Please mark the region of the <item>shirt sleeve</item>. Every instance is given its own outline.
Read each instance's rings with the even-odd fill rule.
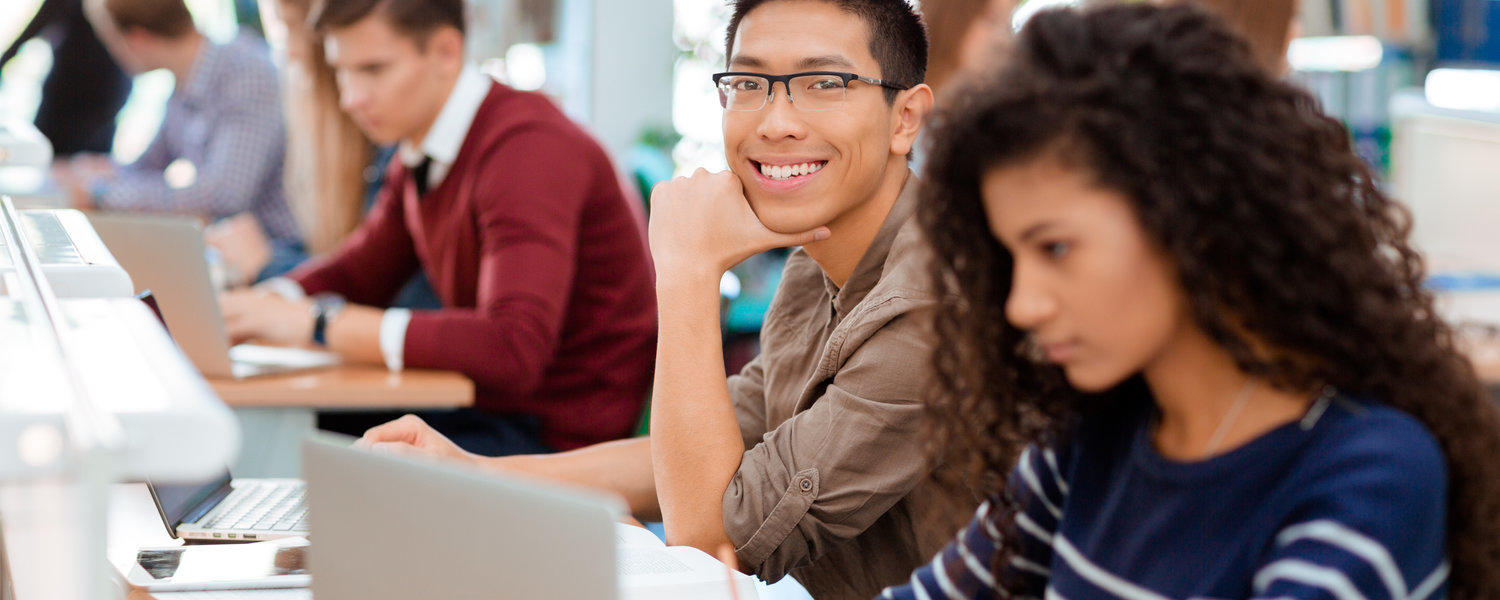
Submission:
[[[414,311],[405,335],[405,366],[461,371],[483,387],[522,397],[534,392],[557,349],[574,277],[581,216],[597,185],[615,185],[612,171],[606,167],[602,153],[588,141],[555,126],[540,124],[511,133],[481,162],[483,170],[473,187],[481,243],[475,308],[447,308],[435,311]]]
[[[378,342],[382,357],[388,370],[394,372],[401,372],[404,368],[404,342],[406,333],[411,317],[411,310],[403,308],[393,308],[385,311],[382,318],[378,335]]]
[[[168,148],[167,135],[168,125],[164,122],[147,146],[134,162],[120,167],[115,174],[116,180],[139,177],[141,173],[162,173],[172,160]],[[105,197],[101,196],[98,200],[105,201]]]
[[[404,221],[404,205],[398,192],[405,184],[405,177],[397,172],[403,170],[398,161],[392,161],[384,186],[378,191],[375,205],[356,229],[329,255],[313,259],[287,276],[309,294],[332,292],[340,294],[353,303],[384,308],[420,265],[412,239]]]
[[[274,75],[268,71],[248,70],[234,78],[230,88],[215,96],[223,105],[220,110],[208,112],[201,117],[212,120],[201,157],[185,157],[195,161],[195,176],[191,184],[180,188],[170,185],[165,178],[166,159],[161,132],[139,161],[120,170],[113,181],[106,184],[97,201],[101,207],[115,209],[191,213],[220,218],[249,210],[271,171],[279,167],[284,157],[285,137]]]
[[[1353,435],[1309,480],[1313,489],[1286,520],[1252,579],[1255,599],[1336,600],[1359,598],[1371,600],[1446,598],[1450,567],[1445,554],[1447,489],[1446,461],[1433,439],[1413,425]]]
[[[767,430],[766,426],[763,353],[753,359],[737,374],[729,377],[727,381],[731,399],[745,448],[750,449],[760,442]]]
[[[1000,581],[1017,581],[1040,596],[1050,576],[1052,538],[1060,521],[1061,507],[1067,498],[1067,486],[1060,465],[1066,464],[1066,452],[1061,459],[1053,450],[1033,446],[1024,451],[1008,480],[1008,489],[1016,498],[1020,509],[1015,518],[1015,539],[1009,541],[1016,549],[1015,554],[997,571],[994,565],[995,556],[1004,541],[1000,523],[1001,512],[995,507],[1003,501],[997,495],[983,503],[968,526],[928,564],[916,570],[906,584],[886,589],[879,597],[883,600],[916,600],[925,598],[964,599],[1006,597],[999,591]]]
[[[740,466],[726,489],[723,504],[726,532],[735,544],[739,560],[767,581],[775,582],[792,569],[809,563],[836,545],[859,535],[930,473],[931,465],[921,448],[925,359],[932,347],[921,312],[911,310],[917,301],[894,297],[870,312],[891,310],[896,316],[870,317],[885,323],[853,352],[812,406],[778,425],[745,452]],[[922,368],[900,368],[916,360]]]

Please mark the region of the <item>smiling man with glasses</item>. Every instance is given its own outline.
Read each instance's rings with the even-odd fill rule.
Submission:
[[[926,274],[928,256],[913,219],[915,181],[906,159],[933,103],[924,80],[927,41],[921,20],[903,0],[740,0],[735,2],[728,40],[729,71],[717,75],[729,172],[699,172],[661,185],[653,192],[650,240],[657,273],[659,324],[650,437],[605,444],[558,455],[483,459],[463,454],[413,418],[370,431],[363,443],[458,458],[500,470],[521,471],[619,492],[641,519],[664,519],[669,542],[716,552],[732,545],[741,567],[773,582],[790,573],[818,599],[870,598],[936,553],[974,504],[939,491],[922,445],[923,396],[931,378],[929,317],[936,300]],[[762,330],[760,355],[735,377],[724,378],[718,285],[725,270],[763,249],[799,245],[790,257]]]
[[[926,481],[930,466],[921,448],[921,397],[930,373],[927,311],[932,307],[923,251],[911,217],[916,186],[906,158],[932,105],[931,90],[923,83],[927,42],[920,21],[903,1],[737,1],[729,29],[727,71],[713,76],[722,106],[728,173],[696,173],[660,186],[654,193],[650,240],[657,267],[660,326],[652,422],[655,484],[669,541],[706,548],[732,542],[742,563],[772,581],[789,571],[818,598],[870,597],[874,581],[899,579],[897,564],[933,552],[923,532],[950,501]],[[758,251],[802,244],[790,257],[762,333],[762,354],[724,384],[717,335],[716,284],[723,271]]]

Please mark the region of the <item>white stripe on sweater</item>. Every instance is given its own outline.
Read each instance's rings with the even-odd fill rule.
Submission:
[[[934,578],[937,582],[939,587],[946,597],[951,599],[962,600],[963,596],[962,594],[948,577],[944,563],[943,553],[939,552],[932,564],[932,570]]]
[[[1050,449],[1043,451],[1043,457],[1052,472],[1054,480],[1057,485],[1059,490],[1066,496],[1069,492],[1069,487],[1061,476],[1061,471],[1056,460],[1055,453]]]
[[[918,578],[919,571],[914,571],[911,577],[911,584],[910,586],[917,600],[931,600],[931,597],[927,593],[924,585]]]
[[[1011,565],[1019,569],[1050,578],[1050,569],[1028,560],[1019,556],[1013,556],[1010,561]]]
[[[1331,593],[1337,600],[1368,600],[1343,573],[1335,569],[1317,565],[1300,559],[1284,559],[1269,564],[1256,573],[1253,579],[1253,587],[1257,594],[1263,593],[1273,581],[1284,580],[1311,587],[1321,588]]]
[[[1445,560],[1411,593],[1410,600],[1424,600],[1439,588],[1438,587],[1447,579],[1450,572],[1450,564]]]
[[[1387,588],[1389,595],[1393,600],[1407,598],[1407,585],[1389,551],[1377,541],[1336,521],[1328,520],[1316,520],[1284,528],[1276,537],[1277,547],[1285,547],[1301,540],[1313,540],[1333,546],[1359,557],[1370,564]]]
[[[990,573],[988,567],[975,557],[966,545],[960,542],[956,545],[960,556],[968,570],[979,580],[991,589],[997,589],[997,584],[992,573]]]
[[[1044,544],[1050,547],[1053,542],[1053,534],[1042,527],[1024,513],[1018,513],[1016,516],[1016,523],[1021,530],[1032,535]]]
[[[1053,547],[1055,553],[1065,561],[1078,575],[1092,584],[1125,600],[1167,600],[1165,597],[1113,574],[1091,562],[1062,535],[1055,535]]]
[[[1046,493],[1030,463],[1030,447],[1023,454],[1019,463],[1018,467],[1023,479],[1035,492],[1037,497],[1046,509],[1057,519],[1061,519],[1062,513],[1058,507]]]

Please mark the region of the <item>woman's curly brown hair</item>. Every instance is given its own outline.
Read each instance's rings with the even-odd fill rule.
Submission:
[[[1209,14],[1188,6],[1160,7],[1136,4],[1038,13],[1025,27],[999,66],[952,97],[935,118],[919,216],[934,249],[933,278],[946,299],[937,319],[936,386],[932,403],[935,444],[972,486],[1004,498],[1003,481],[1027,443],[1061,444],[1080,416],[1144,394],[1138,377],[1100,394],[1085,394],[1068,387],[1060,369],[1033,362],[1025,333],[1009,324],[1003,312],[1011,283],[1012,258],[989,232],[980,190],[982,175],[997,166],[1024,162],[1061,149],[1094,176],[1097,184],[1130,197],[1142,227],[1172,258],[1197,324],[1232,355],[1240,368],[1284,390],[1310,391],[1331,385],[1346,393],[1379,400],[1420,420],[1435,435],[1445,454],[1450,478],[1447,537],[1452,570],[1451,597],[1461,600],[1500,599],[1500,419],[1465,356],[1455,346],[1454,332],[1435,313],[1418,252],[1409,245],[1410,213],[1379,189],[1374,172],[1353,152],[1345,127],[1323,113],[1310,94],[1263,71],[1246,42]],[[1001,524],[1013,526],[1015,501],[1000,505]]]

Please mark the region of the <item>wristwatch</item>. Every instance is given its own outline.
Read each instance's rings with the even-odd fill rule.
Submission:
[[[313,302],[312,309],[314,320],[311,338],[314,344],[326,347],[327,343],[326,334],[327,326],[345,307],[347,303],[344,297],[336,293],[324,292],[310,296]]]

